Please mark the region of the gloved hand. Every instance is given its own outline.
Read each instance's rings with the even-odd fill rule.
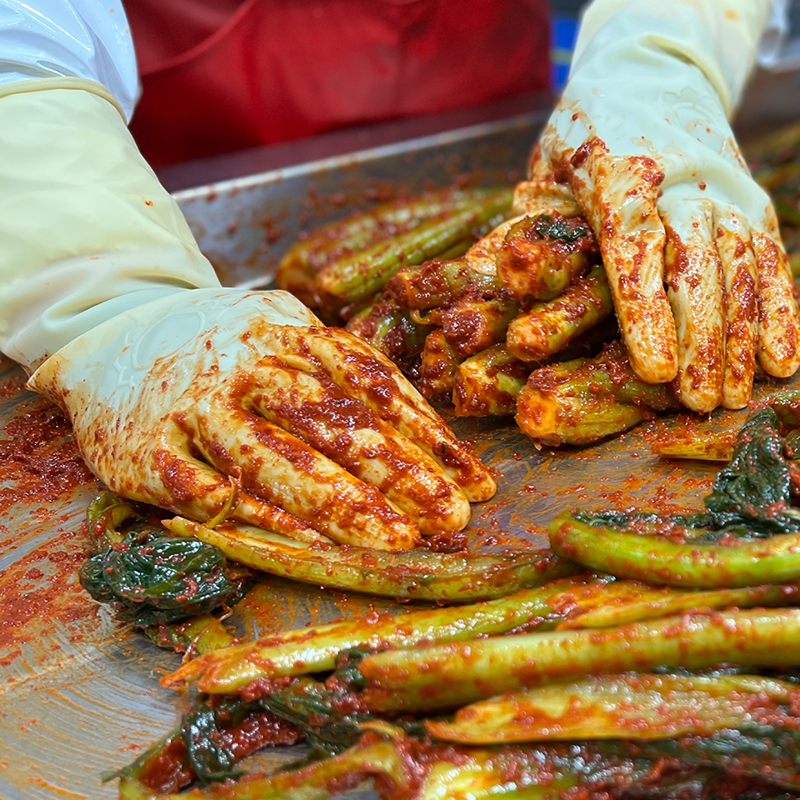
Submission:
[[[76,440],[91,469],[116,493],[204,521],[219,513],[231,494],[230,475],[243,487],[231,513],[235,519],[302,540],[334,541],[391,550],[413,548],[421,534],[462,529],[470,519],[469,499],[484,500],[494,492],[494,481],[390,362],[360,340],[342,330],[325,328],[300,302],[287,293],[205,289],[182,292],[118,315],[65,346],[34,373],[29,385],[62,405],[73,423]]]
[[[412,548],[421,534],[462,529],[469,519],[469,500],[487,499],[495,490],[494,480],[388,360],[346,332],[325,328],[300,302],[283,292],[247,292],[222,288],[193,239],[179,210],[142,159],[104,88],[86,81],[48,79],[14,84],[20,91],[0,93],[0,232],[7,244],[0,253],[0,347],[34,373],[28,385],[58,403],[71,419],[79,449],[96,475],[118,493],[205,522],[228,508],[235,519],[306,541],[335,541],[388,549]]]
[[[672,381],[681,401],[692,410],[709,411],[721,403],[729,408],[742,408],[750,398],[756,355],[767,374],[779,377],[791,376],[800,364],[800,331],[790,272],[770,200],[751,178],[726,119],[736,104],[752,64],[769,9],[769,0],[594,0],[584,18],[567,87],[542,136],[531,177],[568,183],[599,241],[625,343],[636,375],[650,384]]]

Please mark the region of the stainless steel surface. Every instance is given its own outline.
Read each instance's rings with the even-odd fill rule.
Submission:
[[[80,590],[75,573],[86,545],[82,517],[99,484],[86,477],[70,488],[47,495],[22,494],[20,481],[0,476],[0,595],[0,798],[7,800],[77,800],[116,797],[116,785],[99,783],[100,772],[124,765],[174,725],[188,698],[159,688],[158,675],[177,666],[179,659],[124,627]],[[230,284],[258,287],[268,282],[278,258],[302,228],[326,221],[400,186],[412,190],[449,183],[458,173],[473,174],[482,184],[514,179],[521,173],[539,118],[523,117],[504,123],[465,130],[179,193],[178,197],[201,244]],[[711,468],[697,464],[668,466],[649,455],[649,442],[667,422],[656,422],[611,442],[568,455],[537,449],[509,423],[458,421],[458,432],[475,439],[487,462],[498,470],[501,487],[495,500],[475,508],[471,530],[473,545],[541,541],[541,527],[564,506],[625,507],[639,499],[693,506],[699,488],[708,484]],[[238,608],[237,623],[250,635],[363,612],[369,603],[384,607],[392,604],[270,580]],[[57,472],[64,458],[42,465],[33,456],[54,446],[45,433],[38,442],[25,440],[19,426],[50,413],[45,401],[21,390],[23,379],[18,367],[0,363],[0,445],[10,442],[11,457],[35,488],[37,470]],[[297,753],[285,748],[265,754],[267,764],[293,758]]]
[[[405,191],[417,192],[430,187],[446,186],[457,180],[486,185],[511,183],[523,176],[527,154],[546,115],[538,112],[339,156],[174,193],[201,246],[226,284],[250,287],[264,286],[271,280],[280,258],[300,232]]]

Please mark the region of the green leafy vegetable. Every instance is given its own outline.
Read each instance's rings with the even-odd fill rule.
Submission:
[[[719,472],[712,491],[705,501],[713,528],[721,528],[730,524],[745,524],[752,530],[755,525],[772,532],[785,533],[798,530],[800,521],[785,514],[791,503],[791,488],[789,467],[784,452],[784,441],[780,429],[780,422],[773,408],[766,408],[754,413],[740,431],[731,462]]]
[[[455,608],[436,608],[296,630],[210,653],[182,666],[164,685],[195,682],[202,693],[178,730],[120,774],[123,800],[153,800],[194,778],[217,786],[192,792],[194,798],[322,800],[372,777],[382,798],[547,800],[567,793],[700,798],[735,797],[748,800],[800,795],[800,691],[795,670],[800,663],[800,611],[785,607],[800,600],[800,517],[790,504],[798,482],[799,433],[790,431],[795,400],[789,397],[778,412],[769,408],[755,413],[740,432],[729,463],[719,474],[702,513],[668,518],[649,513],[563,514],[554,520],[550,534],[556,558],[526,552],[508,556],[419,553],[365,555],[359,548],[306,548],[243,526],[204,527],[176,517],[168,526],[182,536],[196,535],[263,569],[312,582],[320,575],[351,588],[460,601],[501,594],[501,599]],[[142,530],[121,538],[115,527],[130,518],[116,502],[96,506],[93,525],[111,544],[102,554],[110,567],[123,554],[125,568],[94,570],[114,575],[118,591],[136,602],[150,590],[137,576],[150,570],[153,586],[178,585],[181,573],[140,561],[161,552]],[[234,781],[243,750],[238,733],[284,724],[286,740],[303,735],[315,761],[298,769]],[[671,404],[661,388],[632,384],[624,367],[606,355],[595,383],[621,406]],[[148,767],[154,763],[167,763],[160,785]],[[602,572],[574,574],[575,562]],[[212,632],[208,650],[226,641]],[[219,561],[206,564],[216,577]]]
[[[119,524],[134,517],[134,508],[111,495],[102,496],[90,507],[88,517],[89,529],[94,533],[97,553],[84,564],[79,573],[80,583],[100,603],[121,603],[129,617],[138,625],[144,627],[160,623],[170,623],[207,613],[222,605],[232,605],[240,599],[251,576],[250,572],[236,567],[229,567],[222,551],[214,545],[165,535],[163,529],[138,521],[130,532],[123,534],[116,529]]]
[[[123,603],[141,626],[161,622],[172,622],[208,612],[221,605],[235,602],[240,596],[242,585],[226,568],[226,559],[219,549],[195,540],[185,540],[168,537],[136,534],[118,546],[90,559],[80,572],[81,583],[94,599],[106,603],[114,601]]]
[[[242,772],[233,769],[237,759],[235,752],[229,743],[220,734],[222,720],[236,724],[242,721],[252,704],[245,703],[237,698],[231,699],[225,698],[213,706],[200,701],[192,709],[182,720],[180,731],[187,753],[189,762],[196,778],[204,783],[219,781],[240,776]]]
[[[551,215],[541,214],[533,220],[532,227],[539,238],[558,240],[573,244],[582,238],[593,237],[593,232],[587,223],[581,218],[566,218],[561,216],[555,217]]]

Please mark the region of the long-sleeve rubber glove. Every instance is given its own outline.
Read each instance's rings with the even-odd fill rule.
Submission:
[[[683,403],[693,410],[708,411],[719,405],[742,408],[750,398],[756,355],[767,374],[780,377],[792,376],[800,364],[800,332],[789,267],[783,250],[771,201],[750,177],[728,123],[752,65],[769,10],[769,0],[595,0],[584,17],[567,87],[542,136],[539,158],[532,161],[532,176],[567,182],[598,237],[625,343],[636,375],[649,383],[672,382]]]
[[[231,517],[301,540],[337,541],[388,549],[411,548],[423,533],[461,529],[469,519],[469,500],[485,499],[494,492],[494,481],[388,360],[346,332],[325,328],[301,303],[284,292],[248,292],[221,287],[176,206],[139,155],[119,112],[102,86],[86,81],[45,80],[15,84],[0,99],[0,229],[5,246],[0,251],[0,347],[34,372],[29,386],[60,404],[72,421],[78,446],[94,473],[119,494],[201,520],[210,520],[237,494]]]

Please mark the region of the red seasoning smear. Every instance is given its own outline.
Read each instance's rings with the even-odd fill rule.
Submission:
[[[0,574],[0,666],[7,666],[21,654],[22,645],[30,645],[40,659],[47,659],[47,648],[53,649],[58,647],[53,638],[54,629],[74,622],[80,619],[96,615],[98,607],[80,585],[77,579],[78,570],[88,557],[86,530],[61,533],[48,542],[47,552],[38,547]]]
[[[17,405],[15,415],[0,433],[0,544],[5,549],[19,545],[26,535],[57,525],[56,519],[47,520],[55,500],[61,505],[66,495],[94,480],[79,454],[72,438],[70,425],[58,409],[42,397]],[[46,546],[36,548],[22,556],[0,573],[0,666],[7,666],[25,650],[26,659],[33,666],[52,657],[51,651],[59,647],[53,636],[54,631],[67,627],[67,636],[82,637],[81,626],[71,625],[77,620],[95,616],[97,607],[77,582],[77,571],[87,558],[87,538],[85,530],[61,532],[57,529],[48,539]],[[17,517],[19,524],[28,523],[23,530],[9,530],[8,513],[11,509],[23,511]]]
[[[14,397],[24,389],[27,378],[21,371],[15,371],[7,376],[3,376],[0,380],[0,401],[8,400]],[[2,363],[0,363],[0,369],[2,369]]]
[[[31,410],[14,418],[5,426],[0,439],[0,514],[19,503],[26,504],[48,502],[61,498],[68,492],[93,480],[92,476],[79,453],[71,436],[71,426],[58,409],[41,397],[30,404]]]

